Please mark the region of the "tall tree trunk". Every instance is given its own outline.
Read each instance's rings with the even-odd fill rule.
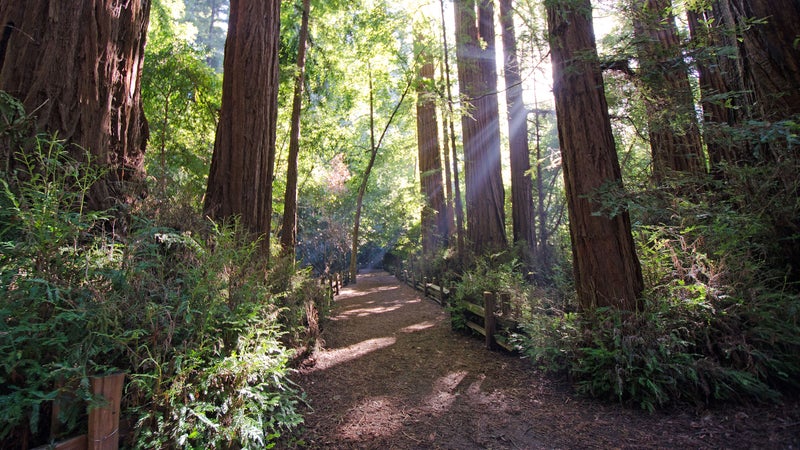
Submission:
[[[609,183],[621,185],[621,174],[609,118],[603,80],[596,49],[589,0],[577,0],[566,2],[547,2],[547,17],[550,36],[556,109],[570,224],[576,286],[581,309],[587,310],[607,306],[628,310],[637,310],[643,286],[642,274],[631,233],[630,221],[627,211],[610,218],[595,214],[601,206],[591,202],[587,197]]]
[[[431,54],[423,48],[422,37],[418,36],[417,45],[421,50],[417,52],[417,60],[420,65],[419,76],[417,82],[417,125],[419,168],[421,187],[424,203],[421,216],[422,220],[422,240],[423,254],[427,257],[432,257],[445,243],[444,237],[448,234],[447,223],[447,214],[445,206],[442,178],[442,165],[440,155],[439,137],[435,103],[431,87],[434,80],[434,66]]]
[[[740,49],[742,62],[745,66],[743,71],[749,79],[754,91],[755,101],[753,105],[752,117],[771,122],[782,120],[800,113],[800,50],[798,26],[800,22],[800,0],[727,0],[738,25],[742,28]],[[752,26],[746,26],[747,20],[756,21]]]
[[[705,172],[705,161],[699,127],[697,122],[692,89],[688,76],[688,66],[684,63],[682,48],[674,18],[671,0],[632,1],[635,40],[639,59],[639,78],[643,88],[648,120],[648,128],[653,159],[653,176],[658,183],[673,173],[701,174]]]
[[[800,113],[800,48],[797,44],[797,24],[800,20],[800,3],[795,0],[714,0],[709,9],[690,12],[690,24],[694,38],[707,46],[723,50],[712,58],[697,57],[704,97],[704,110],[707,130],[714,132],[709,140],[709,152],[718,151],[719,155],[712,153],[712,162],[723,161],[735,163],[752,162],[759,158],[770,158],[775,156],[763,153],[757,157],[752,148],[735,137],[730,128],[742,125],[748,120],[770,122],[784,120]],[[718,97],[723,97],[722,101],[713,102]]]
[[[455,7],[459,84],[462,96],[472,107],[471,114],[462,114],[462,126],[464,146],[467,222],[467,233],[475,254],[480,255],[506,248],[504,201],[505,195],[501,172],[499,117],[497,94],[497,80],[493,5],[491,0],[479,0],[476,11],[476,0],[456,0]]]
[[[716,49],[722,45],[722,37],[713,32],[707,25],[715,21],[711,9],[695,11],[691,10],[687,14],[690,31],[695,49],[695,61],[698,73],[701,93],[701,103],[703,111],[703,133],[712,172],[716,173],[721,163],[726,162],[734,162],[744,159],[745,150],[742,142],[732,139],[728,131],[738,120],[739,108],[730,108],[726,106],[726,102],[738,101],[729,97],[732,91],[726,82]]]
[[[79,159],[84,159],[84,149],[88,150],[96,163],[108,169],[107,176],[92,187],[88,197],[88,206],[93,209],[106,209],[116,201],[130,202],[143,186],[144,172],[143,162],[148,130],[141,103],[140,84],[150,6],[150,0],[133,0],[122,3],[110,0],[74,0],[70,2],[58,2],[42,0],[0,1],[0,24],[3,28],[0,40],[0,89],[21,99],[27,111],[35,114],[38,130],[48,133],[57,133],[58,139],[66,141],[71,153]],[[10,165],[14,149],[0,149],[5,165]]]
[[[508,116],[511,180],[513,238],[515,243],[524,243],[526,252],[525,256],[529,266],[532,264],[536,251],[535,209],[534,209],[529,146],[527,117],[528,113],[523,101],[522,81],[519,69],[512,0],[500,0],[500,23],[502,27],[502,39],[505,57],[504,75],[506,84],[506,95]]]
[[[536,260],[538,272],[538,278],[544,280],[549,280],[552,274],[551,253],[550,247],[548,244],[549,235],[547,225],[548,221],[546,204],[547,192],[545,185],[544,156],[542,150],[541,110],[540,110],[535,84],[533,88],[534,104],[534,122],[536,164],[535,168],[536,174],[537,209],[538,223],[539,227]]]
[[[242,0],[231,0],[228,33],[225,52],[222,105],[204,205],[205,214],[220,221],[239,215],[243,227],[262,238],[267,258],[269,257],[272,205],[272,186],[274,166],[279,84],[278,71],[278,50],[280,27],[280,0],[253,2]]]
[[[457,252],[459,260],[463,258],[465,247],[464,209],[462,199],[460,184],[458,151],[455,128],[455,117],[453,103],[452,87],[450,71],[449,54],[449,46],[448,44],[444,0],[440,0],[443,47],[444,70],[447,106],[447,119],[452,157],[453,186],[454,190],[454,210],[456,222],[457,244]]]
[[[300,124],[303,88],[305,80],[305,64],[309,22],[310,6],[310,0],[303,0],[301,24],[299,36],[295,83],[292,108],[289,151],[287,166],[287,180],[284,201],[284,212],[282,224],[281,241],[283,255],[290,255],[294,258],[297,241],[297,222],[298,158],[300,146]]]

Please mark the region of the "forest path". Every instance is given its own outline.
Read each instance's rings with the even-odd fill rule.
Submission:
[[[308,395],[310,408],[305,412],[306,428],[302,438],[308,448],[358,449],[470,449],[607,448],[792,448],[798,448],[797,414],[787,418],[787,407],[766,407],[706,412],[698,415],[685,411],[653,413],[572,397],[568,388],[532,370],[528,362],[512,355],[484,350],[482,341],[451,331],[446,311],[385,272],[360,274],[358,284],[344,289],[336,299],[334,310],[322,336],[327,344],[303,365],[296,380]]]

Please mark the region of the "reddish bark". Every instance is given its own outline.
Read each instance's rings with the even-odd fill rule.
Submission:
[[[421,65],[417,85],[417,126],[419,167],[421,186],[424,203],[422,211],[422,241],[423,253],[430,256],[443,246],[448,233],[447,212],[445,206],[442,178],[442,166],[440,152],[438,126],[436,115],[436,105],[429,86],[434,82],[434,67],[430,53],[423,50],[418,53],[418,60]]]
[[[228,33],[225,51],[222,106],[204,206],[204,213],[216,220],[224,220],[238,215],[243,226],[252,233],[264,237],[264,245],[269,255],[269,235],[271,227],[272,193],[277,118],[279,20],[280,0],[253,2],[242,0],[231,0]]]
[[[505,80],[509,130],[513,238],[515,243],[525,242],[526,256],[531,263],[536,248],[535,213],[533,199],[533,190],[531,177],[530,152],[528,137],[527,117],[528,113],[523,101],[522,81],[519,69],[516,39],[513,16],[512,0],[500,0],[500,21],[502,28],[502,38],[505,56],[504,76]]]
[[[672,0],[632,1],[634,13],[634,28],[640,66],[639,77],[643,88],[648,120],[648,128],[653,159],[653,175],[658,182],[674,172],[696,174],[705,173],[705,158],[694,106],[694,98],[688,76],[688,67],[683,58],[682,46],[672,12]]]
[[[56,134],[59,139],[65,141],[72,155],[84,160],[84,151],[88,149],[96,163],[108,169],[107,176],[92,187],[87,200],[91,209],[106,209],[116,201],[130,201],[141,189],[144,176],[143,159],[148,133],[140,98],[140,83],[146,34],[149,21],[150,0],[134,0],[121,3],[110,0],[76,0],[69,2],[57,2],[42,0],[0,1],[0,25],[3,29],[0,45],[0,88],[21,100],[27,111],[34,114],[39,131]],[[0,149],[0,155],[9,160],[12,153],[10,149]]]
[[[752,162],[757,158],[749,145],[731,132],[733,127],[744,125],[749,120],[769,123],[789,118],[800,113],[800,48],[797,44],[797,24],[800,20],[800,3],[793,0],[714,0],[708,9],[690,12],[689,16],[692,35],[699,47],[719,50],[716,54],[710,56],[699,51],[697,59],[703,98],[706,138],[712,163],[727,162],[737,163]],[[764,153],[762,148],[760,158],[775,157]]]
[[[479,255],[506,248],[504,201],[505,195],[501,172],[499,117],[497,98],[497,75],[495,57],[495,36],[492,0],[480,0],[476,8],[476,0],[457,0],[455,6],[459,84],[463,101],[471,106],[469,113],[462,115],[462,128],[464,144],[467,226],[467,233],[475,254]]]
[[[587,198],[600,188],[610,183],[622,186],[621,174],[609,117],[601,69],[598,61],[589,0],[567,2],[548,2],[547,17],[550,36],[556,109],[570,224],[575,279],[580,307],[585,310],[606,306],[629,310],[639,310],[639,297],[643,289],[642,274],[631,233],[630,219],[626,211],[611,218],[595,214],[601,207]]]

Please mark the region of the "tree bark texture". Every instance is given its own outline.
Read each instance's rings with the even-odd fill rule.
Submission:
[[[688,76],[688,67],[683,58],[682,47],[672,10],[672,0],[632,1],[634,31],[639,63],[639,77],[644,93],[653,163],[653,177],[658,183],[673,173],[703,174],[706,166],[699,126],[697,121],[692,90]]]
[[[754,115],[765,121],[778,121],[800,113],[800,35],[800,0],[728,0],[732,13],[743,30],[741,38],[741,50],[745,73],[751,81],[756,101]],[[748,19],[760,21],[748,27],[743,24]]]
[[[453,103],[452,87],[450,69],[450,59],[449,46],[447,36],[447,24],[444,4],[445,0],[440,0],[440,5],[442,32],[444,72],[447,102],[447,112],[443,114],[446,118],[447,129],[449,136],[450,147],[452,154],[453,196],[453,208],[456,221],[457,249],[459,261],[462,260],[465,250],[465,237],[464,210],[460,186],[458,149],[455,128],[455,117]]]
[[[449,117],[444,108],[441,110],[442,122],[442,162],[444,169],[445,176],[444,180],[445,190],[445,203],[447,235],[445,237],[445,241],[448,245],[452,241],[455,230],[455,214],[454,203],[453,178],[450,151]]]
[[[731,133],[731,128],[751,121],[775,122],[800,114],[800,46],[798,42],[797,23],[800,23],[800,3],[796,0],[714,0],[710,9],[690,12],[690,24],[694,38],[718,50],[714,58],[698,58],[702,88],[705,99],[703,103],[707,133],[712,161],[721,160],[735,163],[750,162],[770,155],[755,155],[754,150]]]
[[[610,218],[594,213],[601,208],[587,197],[609,183],[621,185],[621,176],[605,97],[603,80],[596,50],[589,0],[578,0],[569,2],[551,1],[547,3],[547,19],[550,36],[556,110],[570,223],[575,281],[580,305],[583,311],[605,306],[628,310],[639,310],[639,297],[643,289],[642,273],[631,234],[630,220],[627,211]]]
[[[713,173],[724,162],[734,162],[744,159],[745,152],[743,143],[734,141],[727,130],[739,121],[739,108],[730,108],[726,106],[727,97],[734,88],[728,86],[723,73],[722,61],[713,49],[718,48],[722,45],[722,36],[717,35],[706,25],[714,21],[712,10],[700,11],[690,11],[688,13],[688,22],[695,48],[695,63],[698,71],[701,94],[701,103],[703,111],[703,135],[706,145],[710,165]]]
[[[277,117],[279,20],[280,0],[252,2],[243,0],[231,0],[228,33],[225,51],[222,105],[204,206],[205,214],[218,221],[238,216],[242,224],[248,231],[264,238],[264,247],[269,255],[269,234],[271,230],[272,194]]]
[[[525,243],[526,259],[531,262],[536,250],[535,212],[533,200],[533,191],[531,175],[530,150],[528,138],[527,109],[524,104],[521,78],[518,60],[512,0],[500,0],[500,23],[502,27],[502,38],[505,60],[504,74],[506,86],[506,95],[508,116],[511,180],[513,238],[515,243]]]
[[[75,0],[71,1],[17,0],[0,2],[0,24],[3,28],[0,40],[0,88],[21,100],[28,112],[34,114],[38,131],[56,134],[58,139],[65,141],[71,153],[80,160],[85,159],[84,151],[90,152],[94,162],[108,169],[108,174],[91,188],[87,199],[89,207],[96,210],[111,207],[115,201],[131,202],[143,187],[144,171],[143,162],[148,130],[141,103],[140,86],[146,34],[149,22],[150,1]],[[0,155],[8,165],[15,149],[0,149]]]
[[[434,96],[431,88],[434,80],[434,66],[430,52],[423,50],[418,52],[417,59],[421,65],[417,85],[417,129],[419,166],[421,189],[424,203],[421,216],[422,222],[422,241],[423,253],[427,256],[432,256],[438,250],[444,246],[445,238],[449,233],[442,178],[442,165],[440,153],[438,126]],[[423,39],[418,38],[418,42]]]
[[[297,240],[297,221],[298,159],[300,147],[300,138],[301,134],[300,125],[303,90],[305,79],[305,64],[309,22],[310,6],[310,0],[303,0],[301,23],[298,41],[298,50],[292,108],[289,148],[287,163],[287,179],[284,200],[284,212],[282,224],[281,238],[280,240],[283,254],[294,257]]]
[[[462,115],[462,128],[464,144],[467,226],[467,235],[476,256],[506,248],[504,201],[505,195],[501,172],[499,113],[497,94],[497,74],[495,58],[495,35],[493,6],[490,0],[464,0],[456,0],[455,8],[459,84],[463,103],[471,106],[471,110]]]

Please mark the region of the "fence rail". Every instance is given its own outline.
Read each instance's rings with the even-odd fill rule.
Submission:
[[[507,295],[488,292],[484,292],[481,299],[469,299],[458,304],[466,311],[466,326],[485,337],[486,347],[491,350],[497,349],[498,347],[510,352],[516,351],[506,340],[510,332],[518,328],[518,323],[508,319],[510,307],[510,299]],[[393,268],[395,276],[401,281],[413,288],[422,292],[425,297],[433,300],[443,306],[447,306],[455,291],[455,286],[445,287],[445,282],[438,278],[430,280],[415,273],[413,265],[405,263]],[[407,268],[402,267],[407,264]]]
[[[94,395],[99,396],[105,400],[105,404],[90,409],[88,415],[88,433],[53,444],[37,447],[33,450],[115,450],[119,448],[120,430],[120,407],[125,374],[120,373],[101,377],[92,377],[91,382],[91,390]],[[60,411],[58,402],[54,402],[52,414],[53,431],[57,431],[58,415]]]

